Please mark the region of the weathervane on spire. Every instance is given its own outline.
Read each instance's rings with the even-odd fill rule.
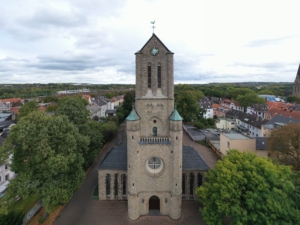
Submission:
[[[154,29],[157,27],[154,26],[155,22],[155,20],[150,22],[152,23],[150,24],[153,24],[152,29],[153,27],[153,35],[154,33]]]

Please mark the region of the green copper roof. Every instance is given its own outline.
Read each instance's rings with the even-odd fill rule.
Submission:
[[[179,114],[176,108],[175,106],[175,108],[169,119],[175,121],[182,121],[183,119]]]
[[[133,106],[132,110],[126,119],[126,120],[131,121],[135,121],[140,120],[140,118],[137,114]]]

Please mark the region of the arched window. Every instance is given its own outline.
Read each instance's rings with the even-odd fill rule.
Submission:
[[[157,136],[157,127],[153,127],[153,136]]]

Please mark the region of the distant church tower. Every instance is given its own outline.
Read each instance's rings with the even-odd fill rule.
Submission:
[[[154,33],[140,51],[136,52],[136,88],[135,107],[127,118],[127,186],[128,214],[129,218],[135,220],[141,215],[147,215],[151,209],[156,210],[163,215],[168,215],[173,219],[179,219],[181,215],[182,191],[182,119],[174,106],[174,96],[173,53],[165,46]]]
[[[296,76],[293,87],[293,95],[296,96],[300,97],[300,63],[299,66]]]

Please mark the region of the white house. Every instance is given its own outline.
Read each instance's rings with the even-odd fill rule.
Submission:
[[[91,118],[93,118],[96,116],[101,117],[105,117],[109,115],[105,113],[108,110],[114,110],[114,102],[112,102],[108,99],[102,96],[100,96],[92,99],[92,103],[87,106],[87,108],[90,112],[91,114]]]

